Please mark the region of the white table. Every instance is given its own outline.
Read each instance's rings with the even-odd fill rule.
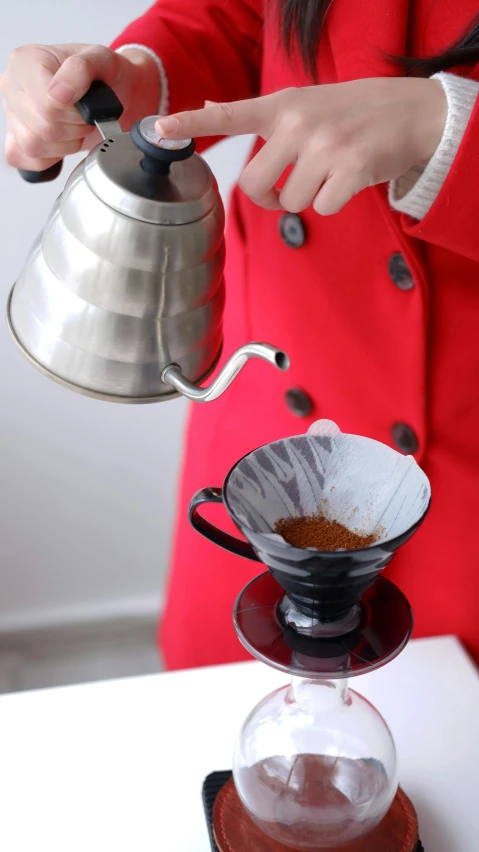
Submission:
[[[234,738],[246,714],[263,695],[287,680],[285,676],[255,662],[238,665],[0,696],[0,849],[9,852],[167,852],[210,852],[200,795],[203,778],[212,770],[230,768]],[[354,680],[351,685],[374,703],[389,722],[399,749],[401,783],[417,808],[426,852],[479,852],[479,679],[475,668],[454,637],[413,641],[397,660],[377,672]]]

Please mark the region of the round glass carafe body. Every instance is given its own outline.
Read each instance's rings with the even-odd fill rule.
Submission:
[[[265,833],[277,841],[293,848],[312,852],[323,849],[333,849],[352,842],[374,828],[387,813],[397,790],[396,753],[391,733],[378,711],[360,695],[348,689],[347,681],[312,679],[293,677],[292,683],[266,696],[252,711],[244,722],[236,744],[233,765],[234,780],[239,797],[250,816]]]

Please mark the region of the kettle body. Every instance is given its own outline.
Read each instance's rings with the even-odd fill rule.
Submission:
[[[203,402],[221,394],[248,357],[260,357],[285,370],[288,356],[271,346],[257,343],[243,347],[227,364],[224,372],[209,389],[196,387],[215,369],[223,346],[222,322],[225,296],[224,269],[224,209],[215,178],[205,161],[195,153],[191,140],[171,144],[155,136],[153,116],[140,122],[131,133],[123,133],[117,121],[98,124],[105,137],[73,171],[32,249],[11,294],[8,312],[10,329],[19,347],[35,366],[56,381],[83,394],[113,401],[135,403],[167,400],[181,393]]]

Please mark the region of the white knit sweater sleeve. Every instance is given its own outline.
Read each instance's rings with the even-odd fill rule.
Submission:
[[[123,45],[116,49],[116,52],[121,53],[132,48],[144,51],[146,53],[155,61],[158,70],[160,81],[160,101],[158,109],[158,115],[167,115],[169,111],[169,81],[162,61],[154,51],[147,46],[134,43],[136,44],[131,44]]]
[[[443,72],[432,76],[441,82],[447,98],[448,110],[445,128],[441,141],[435,153],[426,166],[416,166],[389,184],[389,200],[392,207],[398,211],[420,220],[426,215],[439,193],[443,185],[460,145],[479,92],[479,83],[473,80]]]

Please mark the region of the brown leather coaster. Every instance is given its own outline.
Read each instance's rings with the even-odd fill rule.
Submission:
[[[213,829],[215,841],[220,852],[292,852],[292,848],[283,845],[266,836],[249,817],[240,801],[232,777],[220,791],[216,799],[213,812]],[[380,824],[372,831],[353,844],[340,847],[334,852],[417,852],[419,845],[417,816],[411,802],[400,787],[390,809]]]

